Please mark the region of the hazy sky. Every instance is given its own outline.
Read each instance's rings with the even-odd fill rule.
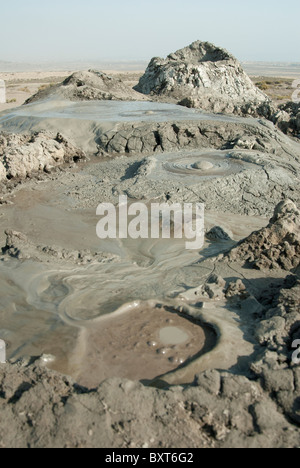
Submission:
[[[291,61],[300,62],[300,0],[294,0],[179,0],[18,0],[6,1],[2,0],[0,4],[0,60],[32,62],[41,61],[110,60],[148,60],[154,56],[164,56],[197,40],[207,40],[227,49],[241,60],[260,61]]]

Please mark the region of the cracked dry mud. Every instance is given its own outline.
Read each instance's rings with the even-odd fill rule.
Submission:
[[[300,339],[299,226],[299,172],[300,144],[265,119],[212,114],[159,102],[136,102],[136,94],[102,75],[91,73],[87,76],[75,75],[60,86],[34,98],[30,104],[0,115],[0,170],[1,186],[0,215],[0,284],[1,306],[0,338],[6,342],[8,362],[0,366],[0,447],[209,447],[298,447],[300,439],[300,367],[292,361],[293,343]],[[101,240],[96,237],[96,207],[101,202],[118,203],[119,195],[126,194],[131,202],[205,202],[205,246],[199,251],[187,251],[183,239],[123,239]],[[177,62],[178,54],[169,60]]]

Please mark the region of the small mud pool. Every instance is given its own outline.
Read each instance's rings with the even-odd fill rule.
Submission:
[[[124,313],[116,319],[106,318],[94,323],[92,327],[86,327],[82,332],[82,346],[81,354],[77,353],[78,361],[78,368],[77,381],[83,385],[90,387],[96,386],[104,379],[116,376],[136,380],[149,381],[160,375],[171,371],[199,356],[213,347],[216,341],[216,335],[212,329],[191,318],[161,306],[153,308],[146,303],[129,312]]]

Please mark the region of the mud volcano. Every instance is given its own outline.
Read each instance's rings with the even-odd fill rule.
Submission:
[[[256,88],[239,63],[231,54],[224,49],[215,46],[211,43],[196,41],[189,46],[172,53],[165,59],[155,57],[150,62],[145,73],[141,78],[135,89],[145,95],[162,96],[169,98],[189,107],[197,107],[214,112],[235,113],[249,113],[250,108],[258,107],[269,103],[268,97]]]

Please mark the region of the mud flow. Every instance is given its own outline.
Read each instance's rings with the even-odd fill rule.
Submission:
[[[147,381],[186,365],[207,351],[212,344],[212,330],[199,321],[167,311],[164,306],[178,307],[184,301],[180,295],[206,281],[215,269],[213,258],[234,246],[238,240],[266,224],[269,202],[264,196],[255,205],[251,204],[251,193],[255,193],[257,180],[261,189],[275,196],[268,186],[271,176],[265,184],[266,173],[260,153],[253,149],[237,148],[228,149],[176,147],[174,151],[165,151],[165,134],[159,135],[159,127],[169,124],[178,131],[176,145],[186,145],[188,132],[181,138],[180,125],[204,122],[208,139],[212,135],[206,125],[218,126],[220,134],[237,128],[268,133],[257,120],[210,114],[169,104],[146,102],[70,102],[47,99],[4,113],[0,116],[0,129],[11,132],[43,130],[64,132],[91,155],[105,134],[113,141],[126,145],[137,124],[143,142],[147,141],[149,129],[154,124],[158,126],[151,137],[162,143],[147,155],[137,154],[131,159],[127,155],[99,160],[93,157],[75,167],[64,167],[61,173],[56,172],[40,181],[32,179],[6,195],[0,208],[1,247],[8,242],[4,232],[10,230],[22,234],[13,237],[12,246],[6,248],[0,262],[1,327],[0,336],[7,344],[7,357],[14,360],[27,355],[48,355],[51,367],[73,376],[85,385],[95,385],[107,377],[116,376]],[[151,202],[206,202],[205,230],[221,225],[228,237],[206,242],[201,250],[187,250],[184,239],[114,239],[100,240],[96,235],[96,207],[102,202],[118,203],[118,196],[124,194],[128,196],[130,203],[141,201],[149,206]],[[249,186],[249,205],[241,203],[242,190],[236,190],[236,183]],[[287,153],[287,139],[275,144]],[[251,205],[257,210],[258,216],[248,216]],[[285,183],[291,185],[290,177],[281,176]],[[201,297],[193,301],[196,309]]]

